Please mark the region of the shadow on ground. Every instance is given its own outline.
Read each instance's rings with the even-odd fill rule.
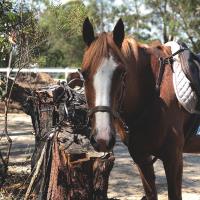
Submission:
[[[10,160],[10,164],[8,177],[8,181],[17,181],[13,186],[19,189],[9,188],[9,182],[7,182],[3,190],[0,191],[0,198],[2,200],[1,195],[6,193],[8,196],[16,198],[19,191],[23,192],[23,186],[19,185],[24,182],[30,173],[30,160],[34,147],[34,138],[30,117],[24,114],[10,114],[9,117],[9,134],[12,138],[13,142]],[[115,164],[110,176],[108,194],[109,198],[121,200],[140,200],[144,194],[142,185],[137,168],[129,155],[127,148],[118,139],[114,149],[115,157],[116,157]],[[183,184],[183,200],[200,200],[200,155],[184,154],[184,161]],[[164,171],[163,166],[161,161],[158,161],[154,164],[156,176],[156,183],[159,196],[159,200],[167,200],[167,184]],[[0,147],[1,151],[6,152],[7,150],[7,144],[4,136],[0,142]],[[0,115],[0,134],[3,130],[3,117],[4,116]],[[6,198],[2,198],[5,200],[8,200]],[[11,198],[7,198],[10,200]]]

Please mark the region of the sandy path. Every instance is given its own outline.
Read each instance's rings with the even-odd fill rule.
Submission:
[[[109,197],[113,197],[117,198],[121,200],[140,200],[143,195],[143,189],[142,185],[136,165],[133,162],[129,155],[126,147],[122,143],[118,141],[114,149],[116,159],[114,167],[111,173],[109,185]],[[183,200],[200,200],[200,155],[184,154],[184,161],[183,184]],[[163,168],[162,162],[158,160],[154,165],[156,176],[156,182],[159,198],[159,200],[167,200],[167,190],[165,174]]]
[[[126,147],[119,141],[118,141],[114,149],[116,159],[114,167],[111,173],[109,185],[109,189],[108,193],[109,197],[113,197],[122,200],[139,200],[143,195],[143,190],[136,166],[133,163],[129,155]],[[31,121],[30,117],[24,114],[9,114],[9,130],[11,137],[13,141],[13,145],[11,155],[11,165],[10,170],[30,170],[30,162],[26,161],[31,159],[30,158],[34,145],[34,135],[32,134],[32,130]],[[183,189],[183,200],[200,200],[200,155],[184,154],[184,166]],[[163,200],[167,199],[167,194],[166,181],[162,164],[160,161],[157,161],[154,166],[155,166],[156,175],[157,179],[156,180],[158,191],[159,196],[159,200]],[[3,115],[0,114],[0,134],[3,129]],[[1,139],[0,145],[0,149],[5,150],[6,146]],[[23,165],[24,162],[29,165]]]
[[[17,166],[27,161],[30,157],[34,148],[34,138],[31,120],[30,116],[29,116],[25,114],[9,114],[8,119],[8,131],[11,138],[13,142],[10,157],[10,164],[14,166],[14,165]],[[0,142],[0,148],[2,152],[6,152],[5,151],[7,148],[6,138],[5,140],[4,136]],[[4,117],[1,113],[0,116],[0,133],[1,135],[4,127]]]

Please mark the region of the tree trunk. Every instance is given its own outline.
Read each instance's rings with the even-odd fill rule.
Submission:
[[[15,83],[11,98],[22,105],[24,112],[31,116],[33,127],[35,131],[35,149],[32,160],[32,169],[33,175],[28,189],[26,194],[25,199],[34,198],[41,200],[58,200],[75,200],[80,199],[87,200],[103,200],[107,199],[108,179],[114,163],[114,156],[109,153],[103,156],[99,153],[95,152],[90,144],[88,137],[90,131],[88,126],[84,126],[87,124],[87,109],[84,96],[75,92],[64,85],[55,85],[48,88],[39,89],[35,91],[22,87]],[[12,82],[10,79],[9,84],[9,89]]]

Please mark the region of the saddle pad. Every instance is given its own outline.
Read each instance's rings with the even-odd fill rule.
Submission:
[[[181,56],[185,58],[186,57],[187,57],[188,53],[186,49],[185,51],[174,56],[173,69],[173,83],[176,96],[179,102],[185,109],[187,111],[190,113],[195,113],[199,114],[199,112],[195,109],[198,101],[197,96],[194,90],[192,89],[190,81],[188,79],[184,73],[182,69],[180,58]],[[181,48],[179,44],[173,41],[165,43],[165,46],[170,46],[171,48],[172,54],[179,50]],[[185,62],[187,62],[186,59],[185,60],[184,58]]]

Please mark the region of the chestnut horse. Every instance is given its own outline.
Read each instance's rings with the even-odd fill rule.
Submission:
[[[127,145],[131,156],[137,165],[141,176],[145,192],[145,199],[156,200],[157,196],[152,156],[155,156],[163,161],[168,184],[168,195],[170,200],[181,200],[181,191],[183,162],[182,153],[187,152],[195,153],[200,152],[200,138],[194,135],[189,137],[190,130],[195,130],[198,126],[198,118],[194,115],[187,113],[179,104],[175,95],[172,79],[172,69],[170,64],[166,64],[160,90],[160,94],[156,93],[155,86],[159,69],[159,57],[165,58],[171,55],[170,47],[162,45],[151,46],[140,44],[133,39],[124,37],[124,26],[121,18],[117,23],[112,33],[103,32],[96,37],[94,35],[93,27],[87,17],[83,25],[83,38],[87,46],[84,54],[81,72],[84,79],[85,91],[89,109],[89,116],[91,123],[91,143],[97,151],[110,151],[114,147],[116,134],[120,135],[123,142]],[[124,124],[128,125],[129,133],[124,130]]]

